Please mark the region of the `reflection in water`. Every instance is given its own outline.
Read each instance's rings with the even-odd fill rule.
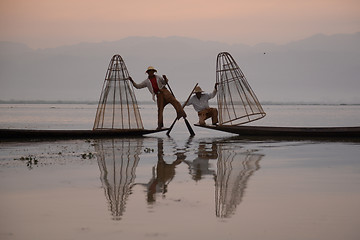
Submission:
[[[205,142],[200,142],[199,145],[197,154],[197,158],[196,158],[192,161],[185,161],[186,164],[188,164],[192,178],[193,180],[197,181],[201,180],[204,175],[211,175],[215,176],[215,171],[208,168],[212,167],[208,164],[210,159],[217,159],[218,157],[217,148],[217,144],[214,142],[210,143],[211,145],[209,148]]]
[[[131,193],[131,189],[134,183],[135,177],[135,171],[139,161],[139,156],[143,142],[142,138],[127,139],[111,139],[105,140],[99,139],[95,146],[99,168],[101,173],[100,177],[109,206],[109,210],[110,210],[114,220],[120,220],[125,210],[126,202]]]
[[[263,155],[259,154],[255,154],[251,152],[239,153],[235,151],[226,149],[226,150],[219,150],[219,158],[217,164],[217,174],[215,186],[216,186],[215,192],[216,208],[216,216],[222,218],[228,218],[235,213],[236,208],[240,203],[244,194],[245,188],[246,190],[248,180],[253,173],[260,168],[259,163]]]
[[[152,178],[147,185],[148,190],[147,199],[147,203],[152,203],[156,201],[155,196],[156,193],[162,193],[164,197],[167,191],[167,187],[175,175],[175,167],[183,161],[187,157],[182,153],[176,153],[176,160],[169,164],[165,162],[164,157],[163,143],[163,139],[159,138],[158,141],[158,153],[157,155],[158,159],[155,171],[155,166],[152,170],[153,175]]]
[[[263,155],[252,152],[253,151],[241,152],[234,145],[229,148],[229,145],[217,142],[200,142],[197,148],[196,157],[192,161],[186,160],[186,156],[183,152],[192,153],[183,149],[176,149],[175,153],[176,159],[169,163],[164,160],[164,140],[160,138],[157,139],[157,163],[152,169],[152,176],[150,180],[147,184],[135,183],[135,172],[139,162],[143,141],[142,137],[132,139],[111,139],[105,140],[99,139],[95,145],[98,163],[101,174],[100,177],[112,216],[114,220],[120,220],[124,213],[128,197],[132,193],[131,189],[136,184],[146,187],[147,195],[147,203],[152,204],[156,202],[157,193],[163,197],[168,191],[168,184],[174,179],[176,172],[176,167],[183,162],[188,165],[192,180],[200,181],[204,176],[209,175],[214,177],[215,185],[216,216],[222,218],[230,218],[235,212],[236,208],[242,200],[249,178],[254,172],[260,168],[259,163]],[[211,160],[217,160],[217,171],[211,164]]]

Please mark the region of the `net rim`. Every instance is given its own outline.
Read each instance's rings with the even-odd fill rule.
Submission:
[[[239,117],[234,119],[225,121],[219,124],[220,125],[229,125],[229,124],[226,123],[231,123],[230,125],[233,126],[236,126],[244,124],[258,120],[263,118],[267,115],[266,114],[265,112],[260,112],[262,113],[247,114],[249,115]],[[238,120],[246,118],[250,116],[258,116],[256,115],[260,115],[260,116],[253,119],[249,120],[245,122],[235,123],[237,124],[232,124],[233,121],[234,122]]]

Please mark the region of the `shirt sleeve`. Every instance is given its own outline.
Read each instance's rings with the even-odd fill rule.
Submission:
[[[162,76],[158,75],[156,76],[158,77],[160,82],[164,85],[166,85],[166,81],[165,80]]]
[[[193,98],[193,95],[186,104],[186,106],[189,106],[193,104],[192,102]]]
[[[209,99],[211,99],[215,97],[217,93],[217,90],[214,88],[213,92],[209,94]]]
[[[138,84],[134,82],[133,81],[133,86],[138,89],[144,88],[147,87],[147,80],[149,79],[145,79],[144,81]]]

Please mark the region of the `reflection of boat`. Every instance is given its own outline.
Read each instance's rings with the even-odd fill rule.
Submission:
[[[231,217],[231,215],[235,213],[236,208],[240,203],[244,194],[249,179],[252,174],[260,168],[259,163],[263,155],[259,154],[249,153],[237,153],[233,151],[227,150],[219,150],[219,157],[217,165],[217,171],[215,196],[216,200],[216,217],[226,218]]]
[[[258,126],[234,126],[228,125],[208,126],[210,125],[202,126],[195,123],[195,126],[216,130],[237,134],[244,136],[268,136],[277,137],[275,136],[284,137],[312,137],[335,138],[355,138],[360,137],[360,127],[280,127]]]
[[[98,163],[101,174],[100,177],[102,183],[112,216],[113,216],[114,220],[120,220],[125,210],[126,202],[131,193],[131,189],[134,183],[135,177],[135,171],[139,161],[139,156],[142,145],[142,138],[133,138],[131,139],[123,139],[99,140],[95,146],[97,154]]]
[[[168,128],[164,128],[159,130],[135,129],[120,129],[98,130],[46,130],[24,129],[0,129],[0,139],[21,139],[50,138],[68,138],[66,139],[82,138],[118,137],[140,136],[144,135],[168,130]]]

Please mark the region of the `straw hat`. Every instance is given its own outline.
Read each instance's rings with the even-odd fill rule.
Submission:
[[[146,71],[147,74],[149,70],[150,71],[153,70],[154,72],[158,72],[157,71],[153,66],[149,66]]]
[[[195,87],[194,93],[200,93],[204,91],[200,88],[202,87],[196,86],[196,89]]]

